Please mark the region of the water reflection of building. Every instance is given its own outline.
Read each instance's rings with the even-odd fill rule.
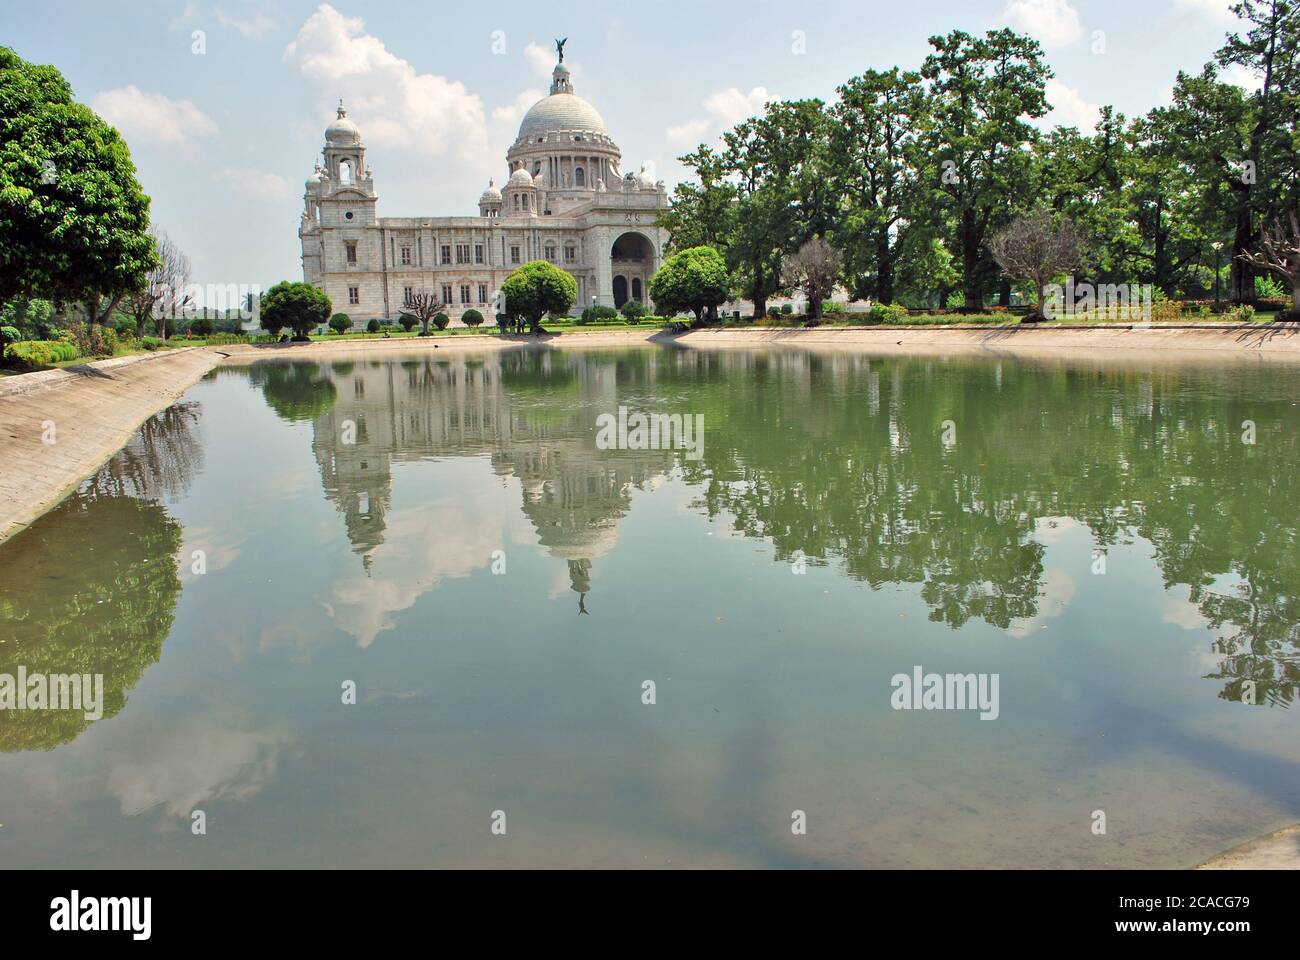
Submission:
[[[338,399],[331,409],[315,419],[313,445],[326,495],[343,517],[349,540],[369,570],[373,551],[385,541],[392,501],[392,472],[401,463],[449,457],[487,457],[496,476],[518,478],[522,489],[522,509],[548,554],[567,563],[571,588],[582,595],[590,589],[592,562],[607,554],[617,542],[617,524],[630,508],[632,489],[657,482],[671,465],[672,454],[658,451],[602,451],[595,448],[595,417],[617,406],[614,361],[562,358],[552,353],[528,351],[480,358],[422,359],[388,363],[337,363],[322,370],[336,386]]]

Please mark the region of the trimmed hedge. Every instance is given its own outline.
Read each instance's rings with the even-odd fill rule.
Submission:
[[[481,312],[474,308],[470,308],[462,313],[461,318],[462,323],[472,328],[476,328],[483,322],[484,318]]]
[[[5,361],[30,366],[47,366],[55,363],[75,360],[80,355],[74,343],[64,340],[55,341],[19,341],[7,345],[4,350]]]

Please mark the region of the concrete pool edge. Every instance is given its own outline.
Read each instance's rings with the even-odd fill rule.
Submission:
[[[144,421],[173,403],[222,359],[223,353],[216,348],[192,347],[99,361],[67,368],[14,376],[0,382],[0,545],[57,505],[125,445]]]
[[[574,330],[540,337],[483,335],[453,337],[320,341],[299,344],[241,345],[226,348],[230,355],[226,364],[393,351],[406,352],[523,349],[574,349],[639,345],[674,345],[695,348],[750,348],[758,346],[789,346],[826,351],[921,355],[1038,357],[1068,360],[1095,360],[1101,357],[1129,360],[1188,362],[1300,362],[1300,324],[1209,324],[1158,324],[1147,327],[1113,324],[1075,325],[964,325],[785,328],[775,327],[703,329],[674,334],[660,328],[590,331]]]
[[[1241,869],[1284,870],[1300,869],[1300,822],[1233,847],[1195,866],[1195,870],[1237,870]]]

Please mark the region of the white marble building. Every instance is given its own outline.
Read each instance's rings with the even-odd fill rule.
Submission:
[[[596,109],[573,91],[570,72],[560,59],[553,72],[550,93],[529,109],[507,154],[508,175],[501,189],[492,180],[478,201],[478,216],[424,217],[378,217],[375,185],[360,131],[340,101],[337,118],[326,130],[323,158],[306,187],[300,230],[304,279],[329,294],[335,310],[363,323],[370,318],[397,319],[408,291],[426,290],[443,300],[453,321],[472,306],[493,324],[499,287],[516,267],[533,259],[547,259],[573,274],[579,283],[575,313],[594,302],[616,307],[633,298],[648,303],[649,282],[661,261],[667,233],[657,226],[658,212],[669,204],[665,187],[644,172],[623,175],[620,152]]]

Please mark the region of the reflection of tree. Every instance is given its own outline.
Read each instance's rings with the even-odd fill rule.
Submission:
[[[1296,695],[1300,582],[1296,511],[1278,507],[1298,502],[1292,374],[1240,367],[1232,372],[901,359],[782,352],[640,350],[602,353],[511,352],[476,361],[425,359],[321,374],[338,382],[339,404],[317,418],[313,444],[328,494],[347,517],[349,537],[361,553],[382,540],[393,462],[435,457],[488,455],[497,473],[520,479],[524,510],[547,552],[568,564],[572,588],[582,597],[591,587],[592,561],[612,549],[633,492],[676,467],[699,491],[699,507],[750,537],[768,540],[782,563],[801,553],[813,564],[835,563],[871,587],[915,583],[932,619],[957,628],[975,618],[1001,628],[1037,615],[1045,583],[1039,521],[1068,516],[1086,525],[1101,548],[1140,536],[1153,544],[1167,589],[1185,583],[1202,615],[1222,635],[1216,644],[1225,697],[1238,698],[1241,679],[1255,679],[1263,702],[1288,705]],[[636,408],[705,415],[704,459],[692,462],[670,451],[594,450],[595,418],[622,402]],[[1255,420],[1261,437],[1255,447],[1241,444],[1237,424]],[[339,445],[341,420],[358,424],[358,444]],[[957,442],[945,446],[941,437],[946,419],[954,422]]]
[[[89,483],[94,493],[151,498],[174,498],[183,493],[196,473],[201,469],[203,460],[202,447],[193,433],[199,417],[198,403],[182,402],[173,405],[145,421],[131,440],[102,469]]]
[[[279,416],[288,421],[313,420],[332,408],[337,398],[337,391],[332,381],[317,364],[268,362],[256,364],[250,368],[250,376],[253,382],[261,387],[268,404]]]
[[[103,717],[112,717],[124,707],[128,691],[138,683],[146,667],[158,660],[170,628],[180,586],[174,558],[181,545],[181,528],[158,503],[129,497],[99,494],[92,491],[71,498],[0,549],[0,630],[6,642],[0,646],[0,673],[16,676],[20,664],[30,673],[104,674]],[[0,711],[0,750],[8,752],[51,748],[74,739],[89,725],[82,711]]]

